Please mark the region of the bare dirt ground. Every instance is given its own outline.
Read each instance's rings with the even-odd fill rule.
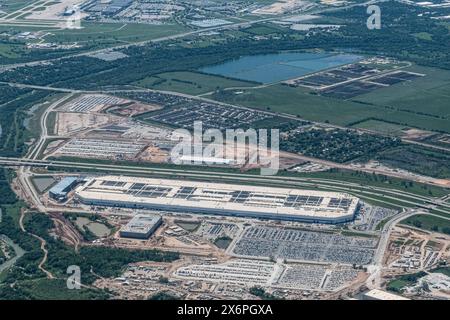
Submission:
[[[413,140],[421,140],[435,134],[435,133],[428,131],[417,129],[407,129],[409,130],[404,130],[404,136],[403,134],[402,138]]]
[[[144,161],[148,161],[154,163],[168,163],[169,161],[170,154],[168,152],[161,149],[155,146],[150,146],[144,150],[139,156],[139,159]]]
[[[75,133],[86,129],[90,129],[104,125],[113,122],[119,119],[113,115],[74,113],[59,112],[57,115],[57,118],[55,126],[55,132],[61,136],[70,135]]]

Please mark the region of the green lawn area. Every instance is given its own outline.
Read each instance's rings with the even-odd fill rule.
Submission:
[[[108,23],[82,22],[82,29],[78,30],[59,30],[52,32],[54,34],[46,37],[46,40],[50,42],[75,42],[102,41],[125,42],[133,43],[133,42],[149,40],[160,37],[172,35],[186,30],[185,27],[176,24],[158,25],[137,24],[117,23]]]
[[[135,83],[136,85],[159,90],[173,91],[187,94],[196,95],[213,91],[219,88],[242,87],[256,86],[256,83],[231,79],[223,77],[194,72],[168,72],[145,78]]]
[[[384,134],[393,135],[399,136],[403,134],[403,130],[409,128],[407,127],[402,125],[394,124],[386,122],[373,119],[370,119],[356,124],[351,127],[369,130],[379,132]]]
[[[244,32],[259,36],[262,36],[277,33],[285,33],[287,29],[274,25],[275,24],[270,25],[264,24],[257,24],[243,30]]]
[[[426,32],[418,32],[420,33],[416,33],[412,35],[419,39],[424,40],[432,40],[432,35],[430,33]]]
[[[387,284],[387,290],[390,291],[398,292],[402,292],[402,291],[404,287],[413,285],[422,277],[426,275],[426,273],[422,271],[417,273],[411,274],[402,275],[391,281]]]
[[[5,0],[0,2],[4,5],[0,9],[8,13],[18,10],[27,6],[33,3],[37,3],[40,1],[26,0]]]
[[[450,220],[429,215],[417,214],[419,215],[414,215],[408,218],[401,221],[404,224],[408,225],[425,230],[429,231],[445,233],[446,234],[450,234]]]
[[[361,172],[337,169],[333,169],[328,171],[305,173],[280,172],[279,175],[299,176],[308,178],[329,179],[354,183],[367,186],[379,187],[404,191],[423,196],[441,197],[447,194],[450,190],[430,185],[427,185],[415,182],[411,182],[402,179],[377,175]]]
[[[283,85],[274,85],[269,87],[241,90],[243,93],[237,94],[230,92],[213,95],[212,97],[219,100],[249,107],[296,115],[308,120],[323,122],[328,121],[335,124],[344,125],[370,118],[376,117],[381,111],[373,107],[353,102],[318,96],[310,94],[308,89],[302,88],[295,88]]]
[[[25,49],[23,45],[17,44],[19,45],[13,44],[0,43],[0,57],[10,58],[12,59],[20,57],[24,51],[23,50]]]
[[[402,280],[394,280],[388,283],[387,290],[397,292],[401,292],[403,288],[407,286],[413,284],[409,282]]]

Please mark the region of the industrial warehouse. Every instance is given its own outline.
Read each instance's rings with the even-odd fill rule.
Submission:
[[[85,184],[77,188],[75,194],[76,199],[82,203],[89,205],[164,210],[183,212],[280,220],[320,223],[341,223],[353,220],[358,207],[359,199],[348,194],[343,193],[281,188],[273,188],[215,183],[201,183],[193,181],[186,181],[118,176],[90,177]]]

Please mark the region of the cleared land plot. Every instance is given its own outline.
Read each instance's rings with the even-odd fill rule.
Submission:
[[[195,95],[214,91],[220,89],[234,87],[248,87],[256,85],[255,83],[237,80],[216,76],[193,72],[168,72],[145,78],[135,83],[137,85],[158,90],[172,91]]]

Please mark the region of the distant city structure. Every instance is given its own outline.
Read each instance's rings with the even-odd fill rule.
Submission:
[[[155,214],[138,214],[129,221],[129,223],[122,228],[119,233],[121,237],[127,238],[144,239],[148,239],[157,229],[162,223],[162,216]]]
[[[281,188],[272,188],[268,189],[263,187],[214,183],[201,183],[193,181],[184,181],[118,176],[91,177],[84,185],[77,188],[75,197],[81,202],[89,205],[177,211],[216,215],[231,216],[318,223],[343,223],[353,220],[358,207],[359,199],[348,194],[343,193]]]
[[[75,187],[79,180],[78,177],[65,177],[59,182],[49,190],[49,197],[53,199],[60,202],[65,201],[67,198],[68,193]]]

